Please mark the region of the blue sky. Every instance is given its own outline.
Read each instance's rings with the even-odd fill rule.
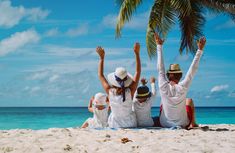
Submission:
[[[145,34],[149,11],[152,1],[148,1],[138,9],[132,21],[126,25],[122,33],[122,38],[115,40],[115,21],[118,11],[118,7],[113,1],[103,0],[89,0],[85,1],[79,0],[71,0],[69,1],[61,0],[57,2],[46,0],[42,1],[34,0],[11,0],[0,0],[0,82],[0,106],[87,106],[89,98],[96,93],[103,90],[97,76],[97,68],[98,58],[95,51],[95,47],[99,45],[103,46],[106,51],[105,74],[112,72],[118,66],[125,66],[133,75],[135,66],[133,50],[133,44],[137,41],[141,43],[142,76],[149,78],[151,76],[157,77],[156,64],[156,58],[150,61],[147,55],[145,43]],[[226,16],[222,15],[218,16],[205,12],[207,22],[204,28],[204,33],[207,38],[207,44],[197,73],[191,86],[188,96],[194,99],[196,106],[235,106],[235,29],[235,24]],[[179,56],[178,52],[180,36],[178,25],[177,24],[169,34],[164,45],[164,52],[166,69],[170,63],[179,63],[185,73],[190,65],[193,58],[192,55],[187,55]],[[159,106],[159,96],[154,105]]]

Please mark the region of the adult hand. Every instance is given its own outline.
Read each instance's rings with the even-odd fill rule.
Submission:
[[[140,45],[137,41],[134,45],[134,50],[135,54],[139,54],[140,50]]]
[[[155,83],[155,77],[151,77],[150,79],[150,83]]]
[[[201,37],[198,41],[197,39],[197,45],[199,50],[203,50],[206,43],[206,38],[205,37]]]
[[[164,41],[164,39],[163,41],[157,33],[153,34],[155,35],[155,40],[157,45],[163,45]]]
[[[96,51],[102,60],[103,58],[104,60],[105,53],[104,49],[100,46],[99,45],[96,49]]]

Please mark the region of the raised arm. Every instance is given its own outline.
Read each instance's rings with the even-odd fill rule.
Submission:
[[[104,89],[107,94],[109,94],[109,92],[108,92],[110,88],[110,87],[107,80],[106,79],[103,73],[104,69],[103,71],[104,67],[103,69],[104,65],[104,62],[105,52],[103,48],[99,46],[99,47],[96,48],[96,51],[100,57],[98,69],[98,76]]]
[[[140,53],[139,55],[140,51],[140,45],[139,43],[135,43],[134,48],[135,57],[136,61],[136,70],[133,80],[133,82],[130,87],[131,91],[131,94],[133,98],[135,93],[135,92],[137,88],[141,73],[141,68]]]
[[[92,112],[93,114],[93,106],[92,108],[94,97],[92,97],[89,102],[88,107],[88,111]]]
[[[155,79],[156,78],[152,77],[150,78],[151,88],[151,92],[153,96],[156,96],[156,92]]]
[[[165,69],[164,63],[162,50],[162,46],[164,42],[158,35],[159,34],[155,33],[155,37],[157,46],[157,62],[158,78],[158,82],[159,88],[161,88],[167,85],[168,82],[166,78]]]
[[[184,79],[180,84],[185,87],[188,88],[190,84],[191,83],[194,76],[198,68],[199,62],[203,52],[204,47],[206,43],[206,41],[205,37],[201,37],[203,38],[200,38],[197,42],[198,49],[196,54],[186,75]]]

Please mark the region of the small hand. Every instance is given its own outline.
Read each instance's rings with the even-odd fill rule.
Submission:
[[[139,54],[140,50],[140,45],[137,41],[134,45],[134,50],[135,54]]]
[[[141,81],[142,85],[146,85],[148,81],[144,78],[141,78]]]
[[[198,41],[197,39],[197,45],[199,50],[203,50],[206,43],[206,38],[205,37],[201,37]]]
[[[155,40],[157,45],[163,45],[164,41],[164,39],[163,41],[157,33],[153,34],[155,35]]]
[[[104,60],[105,53],[104,49],[100,46],[99,45],[96,49],[96,51],[102,60],[103,58]]]
[[[150,83],[155,83],[155,77],[151,77],[150,79]]]

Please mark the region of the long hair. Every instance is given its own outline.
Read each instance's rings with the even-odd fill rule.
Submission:
[[[116,95],[122,95],[123,93],[123,91],[124,93],[126,88],[124,88],[124,91],[122,88],[114,86],[111,87],[114,88],[116,91]]]

